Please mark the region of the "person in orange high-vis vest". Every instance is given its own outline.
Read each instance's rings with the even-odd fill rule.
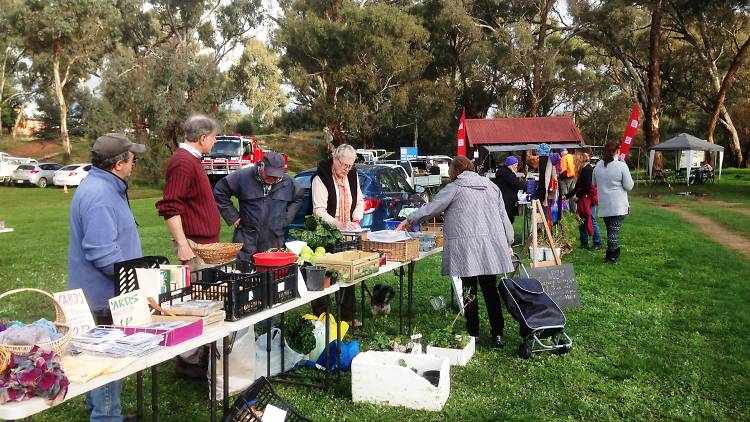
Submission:
[[[559,176],[559,185],[561,196],[561,198],[565,198],[569,192],[573,191],[576,183],[576,175],[574,159],[574,155],[569,153],[564,147],[561,151],[561,166],[562,170]],[[568,202],[568,210],[575,211],[575,204],[574,200],[563,199],[563,202]]]

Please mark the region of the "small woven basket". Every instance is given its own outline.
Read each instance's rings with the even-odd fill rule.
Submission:
[[[8,291],[0,294],[0,300],[13,294],[24,292],[33,292],[43,296],[54,305],[56,314],[55,323],[58,333],[64,334],[61,338],[48,342],[36,344],[43,350],[51,350],[57,354],[62,354],[67,345],[70,341],[72,337],[72,332],[69,327],[65,314],[62,308],[52,295],[42,290],[30,288],[22,288]],[[5,351],[17,354],[30,352],[34,345],[22,345],[0,344],[0,350],[4,349]],[[1,351],[0,353],[0,368],[3,360]],[[8,356],[8,363],[10,362]]]
[[[0,348],[0,377],[3,376],[10,363],[10,352],[9,352],[5,349],[1,347]]]
[[[234,260],[244,245],[241,243],[211,243],[209,244],[197,244],[192,247],[194,253],[207,263],[212,264],[219,264],[228,262]]]

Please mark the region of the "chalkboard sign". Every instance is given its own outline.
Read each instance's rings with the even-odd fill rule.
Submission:
[[[569,264],[562,265],[527,269],[528,278],[535,278],[539,280],[545,291],[562,309],[577,308],[581,306],[575,276],[573,265]]]

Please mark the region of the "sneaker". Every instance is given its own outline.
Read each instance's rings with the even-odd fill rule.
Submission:
[[[499,335],[495,337],[495,347],[501,348],[504,347],[505,343],[503,338],[502,335]]]
[[[591,248],[592,251],[597,251],[601,249],[601,244],[593,244],[593,246]]]

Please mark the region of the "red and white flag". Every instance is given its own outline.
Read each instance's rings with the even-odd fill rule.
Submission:
[[[627,156],[631,148],[634,139],[636,135],[639,124],[639,107],[635,103],[622,139],[620,145],[620,160],[624,160]]]
[[[465,116],[465,109],[463,109],[457,134],[457,155],[462,156],[466,156],[466,139]]]

